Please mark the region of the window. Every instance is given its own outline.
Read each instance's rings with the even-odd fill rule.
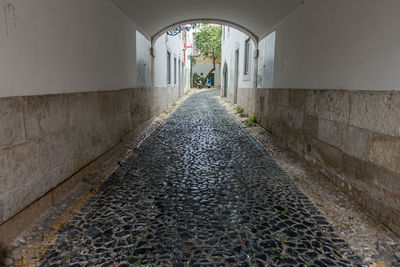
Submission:
[[[177,82],[177,61],[175,57],[174,59],[174,84],[178,83]]]
[[[250,39],[247,39],[245,43],[244,50],[245,48],[244,55],[245,53],[244,70],[244,74],[247,75],[249,74],[250,58]]]
[[[170,84],[171,84],[171,53],[167,51],[167,83]]]
[[[178,83],[180,86],[181,78],[181,67],[180,60],[179,58],[178,65]]]

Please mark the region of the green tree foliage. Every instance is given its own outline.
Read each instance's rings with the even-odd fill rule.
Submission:
[[[220,61],[221,59],[221,48],[222,28],[221,26],[205,24],[200,25],[202,26],[198,26],[199,32],[194,35],[194,41],[196,48],[200,49],[202,57],[211,58],[213,61],[213,67],[211,71],[207,75],[205,80],[207,81],[211,73],[215,71],[215,65],[217,60]]]

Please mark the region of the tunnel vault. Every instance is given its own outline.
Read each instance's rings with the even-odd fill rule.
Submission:
[[[236,29],[243,32],[244,33],[249,36],[256,46],[257,46],[258,42],[258,36],[250,30],[236,23],[220,19],[210,18],[198,18],[196,19],[190,19],[182,21],[177,22],[163,28],[151,37],[152,47],[153,47],[158,38],[164,34],[164,33],[181,25],[192,24],[200,23],[209,24],[216,24],[228,26]]]
[[[193,1],[186,1],[176,0],[164,1],[160,0],[148,1],[111,0],[117,7],[136,23],[138,27],[148,38],[155,37],[159,34],[171,27],[197,21],[198,22],[223,24],[237,28],[251,36],[254,41],[265,36],[268,31],[281,20],[303,4],[305,0],[288,0],[284,1],[268,0],[221,0],[217,1],[211,0],[204,0],[200,3]],[[200,21],[195,19],[200,17]]]

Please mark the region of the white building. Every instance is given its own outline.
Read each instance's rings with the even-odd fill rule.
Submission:
[[[159,37],[155,44],[155,62],[155,87],[158,87],[172,89],[174,88],[179,90],[171,90],[173,92],[183,96],[185,89],[188,89],[188,81],[190,74],[190,66],[185,58],[185,31],[182,31],[175,36],[171,36],[166,33]]]
[[[173,99],[177,99],[178,97],[183,95],[186,90],[190,88],[189,78],[190,74],[190,64],[186,57],[188,53],[185,49],[187,45],[187,39],[190,39],[190,32],[185,31],[181,31],[178,35],[172,36],[165,33],[158,38],[155,43],[153,57],[154,55],[154,87],[158,89],[166,90],[166,96]],[[139,87],[148,88],[152,86],[152,67],[151,42],[143,35],[138,30],[137,33],[136,43],[137,59],[137,86]]]
[[[192,65],[193,71],[193,73],[196,73],[202,77],[206,77],[210,70],[212,70],[214,66],[213,67],[212,59],[211,59],[199,57],[197,59],[196,57]],[[221,71],[220,64],[215,64],[215,69],[213,73],[211,74],[210,78],[213,83],[214,88],[215,87],[220,87],[221,85]]]
[[[245,108],[250,106],[252,89],[254,84],[255,61],[253,55],[254,55],[255,47],[254,43],[250,38],[250,37],[240,31],[228,26],[223,26],[222,31],[222,54],[221,58],[222,72],[222,84],[221,95],[228,98],[235,103]]]
[[[194,60],[193,58],[192,67],[192,73],[194,74],[198,74],[201,78],[206,78],[207,74],[214,68],[214,66],[212,58],[207,58],[200,56],[195,46],[193,40],[193,48],[194,48],[192,53]],[[221,85],[221,64],[220,66],[218,59],[215,65],[215,69],[211,75],[210,74],[210,78],[212,82],[212,86],[215,87],[220,87]],[[194,29],[192,34],[193,38],[198,31],[199,33],[199,29]]]

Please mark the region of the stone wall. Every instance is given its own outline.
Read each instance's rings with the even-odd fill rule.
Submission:
[[[4,241],[6,225],[8,220],[45,195],[56,188],[78,172],[120,143],[139,133],[151,122],[153,118],[161,113],[170,105],[183,95],[183,90],[173,87],[166,88],[138,88],[113,91],[78,93],[36,96],[0,98],[0,237],[0,242]],[[61,197],[57,195],[57,199],[53,197],[41,205],[49,206]]]
[[[252,99],[251,95],[253,89],[249,88],[238,88],[237,95],[238,93],[237,99],[237,103],[236,103],[238,106],[243,108],[245,113],[247,114],[251,114],[251,107]],[[234,101],[234,88],[227,88],[227,99],[233,103]],[[223,97],[223,88],[221,88],[221,94]]]
[[[251,102],[252,98],[251,95],[252,89],[250,88],[238,88],[238,94],[237,101],[237,105],[243,108],[245,113],[248,114],[252,113],[251,112]]]
[[[395,232],[400,235],[400,91],[364,91],[330,90],[274,89],[256,89],[255,95],[257,120],[264,127],[278,137],[293,150],[314,165],[343,190]]]

